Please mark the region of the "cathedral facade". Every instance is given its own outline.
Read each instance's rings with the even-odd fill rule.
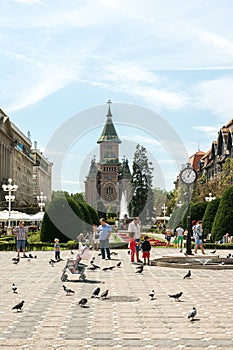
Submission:
[[[97,142],[99,145],[99,160],[97,163],[95,156],[91,162],[89,171],[85,181],[85,198],[86,202],[96,209],[98,209],[102,206],[106,207],[106,211],[110,210],[116,212],[120,212],[120,202],[123,194],[128,197],[130,189],[131,172],[130,171],[127,158],[124,158],[120,163],[119,156],[119,148],[121,141],[118,136],[112,119],[111,109],[110,107],[111,101],[108,101],[109,106],[104,127],[102,132]]]

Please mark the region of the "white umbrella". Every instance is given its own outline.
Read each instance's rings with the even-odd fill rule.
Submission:
[[[11,211],[10,220],[15,221],[22,220],[27,221],[31,221],[31,215],[22,212],[16,211]],[[9,212],[6,210],[2,211],[0,211],[0,221],[8,221],[9,219]]]
[[[44,212],[41,212],[41,211],[31,216],[31,221],[42,221],[43,220]]]

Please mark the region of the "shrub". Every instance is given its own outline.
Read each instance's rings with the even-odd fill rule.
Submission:
[[[232,185],[224,192],[221,198],[217,212],[215,216],[214,222],[212,228],[212,236],[214,241],[218,241],[222,238],[224,234],[228,232],[232,237],[233,233],[233,224],[232,226],[233,218],[233,185]]]
[[[71,239],[75,240],[78,235],[83,232],[84,226],[84,219],[83,212],[73,199],[69,198],[61,197],[57,197],[49,204],[43,218],[41,230],[41,234],[40,238],[42,242],[53,242],[55,237],[59,239],[61,243],[62,242],[66,242]]]
[[[208,204],[208,202],[201,202],[197,203],[194,204],[192,202],[190,205],[190,222],[192,222],[192,220],[202,220],[207,206]],[[188,213],[187,211],[182,221],[182,224],[185,229],[187,228],[187,217]]]
[[[206,208],[205,213],[203,217],[203,233],[204,237],[211,233],[214,220],[216,214],[219,206],[220,201],[219,197],[218,199],[213,200],[210,202],[208,204]]]

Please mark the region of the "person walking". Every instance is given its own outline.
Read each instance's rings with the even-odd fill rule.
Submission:
[[[200,247],[202,254],[205,254],[203,246],[203,239],[202,235],[203,233],[202,222],[200,219],[197,223],[193,220],[192,224],[193,224],[192,228],[193,232],[193,235],[195,240],[195,244],[194,253],[197,254],[198,247]]]
[[[144,240],[141,245],[141,247],[143,254],[142,252],[142,257],[144,260],[144,265],[146,265],[146,260],[147,262],[147,264],[150,265],[150,255],[151,245],[149,239],[150,238],[146,235],[144,238]]]
[[[13,229],[13,234],[15,235],[16,239],[16,244],[17,256],[19,257],[20,253],[21,249],[23,253],[23,257],[27,258],[25,251],[26,251],[27,237],[27,230],[25,226],[23,221],[20,221],[18,226]]]
[[[54,240],[55,243],[54,244],[55,257],[56,261],[60,261],[61,260],[60,255],[60,245],[59,240],[60,239],[56,238]]]
[[[177,240],[177,248],[180,248],[182,251],[183,247],[183,240],[184,230],[181,224],[176,228]]]
[[[105,259],[105,252],[106,250],[107,258],[107,259],[111,259],[110,252],[110,250],[109,239],[111,235],[112,229],[110,225],[105,222],[107,221],[103,218],[100,219],[100,224],[97,229],[100,235],[100,247],[102,258],[103,259]]]
[[[142,262],[139,258],[139,253],[141,246],[140,248],[141,230],[141,225],[138,217],[134,217],[134,218],[129,224],[128,228],[129,238],[133,237],[135,240],[137,245],[136,246],[136,258],[137,262]]]

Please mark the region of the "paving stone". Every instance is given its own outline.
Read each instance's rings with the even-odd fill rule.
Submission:
[[[102,262],[95,251],[96,263],[103,267],[114,265],[117,261],[122,261],[122,268],[113,270],[108,273],[86,271],[88,280],[84,282],[75,282],[75,276],[69,275],[71,282],[65,282],[67,286],[75,291],[74,295],[66,296],[62,287],[63,283],[60,279],[65,260],[52,268],[48,263],[52,252],[35,252],[39,258],[29,263],[22,259],[18,265],[8,269],[15,252],[0,252],[0,270],[1,274],[0,293],[0,349],[31,349],[35,350],[66,349],[70,350],[79,348],[104,350],[117,349],[127,350],[134,349],[189,349],[196,350],[205,349],[228,350],[232,349],[233,335],[233,327],[229,321],[233,312],[233,296],[229,294],[233,286],[232,272],[228,270],[210,270],[192,269],[192,277],[188,280],[183,278],[187,269],[152,266],[146,266],[142,275],[135,274],[136,266],[131,264],[126,250],[120,250],[116,260]],[[159,248],[151,250],[154,256],[165,255],[176,256],[178,252],[174,249]],[[91,298],[92,292],[98,285],[102,291],[109,289],[109,299]],[[197,307],[196,321],[192,322],[187,319],[187,314],[193,306]],[[183,290],[181,302],[177,302],[169,298],[167,294],[176,293]],[[14,312],[11,308],[21,300],[26,301],[21,312]],[[88,297],[88,308],[82,308],[77,304],[82,297]],[[13,282],[18,286],[18,294],[14,295],[10,289]],[[157,298],[151,301],[148,295],[153,288]],[[226,256],[231,251],[223,251]],[[70,252],[64,252],[65,257]]]

